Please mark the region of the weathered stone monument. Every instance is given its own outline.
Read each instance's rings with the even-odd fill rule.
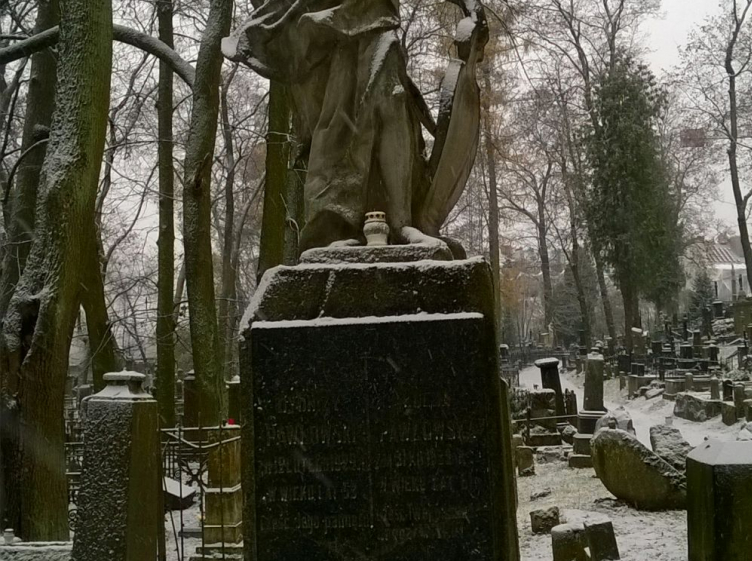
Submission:
[[[78,496],[78,519],[71,559],[75,561],[131,561],[156,558],[159,537],[163,530],[161,502],[160,457],[157,402],[141,387],[146,376],[131,371],[104,375],[107,386],[100,392],[87,399],[87,412],[84,431],[84,456],[80,490]]]
[[[298,558],[318,559],[473,559],[509,561],[518,559],[513,468],[505,384],[500,383],[494,327],[492,286],[489,268],[481,259],[442,262],[306,265],[273,269],[264,278],[245,317],[241,355],[244,431],[244,476],[246,532],[246,559],[261,561]]]
[[[302,265],[268,270],[242,323],[241,368],[245,558],[250,561],[377,559],[384,561],[432,559],[518,560],[514,478],[506,384],[500,380],[493,290],[489,267],[481,260],[462,260],[464,251],[455,241],[438,239],[439,230],[463,191],[480,141],[480,94],[475,73],[489,35],[482,3],[476,0],[452,0],[462,13],[455,40],[457,55],[441,84],[440,112],[435,120],[407,72],[407,61],[397,33],[401,25],[398,0],[267,0],[241,29],[222,42],[223,54],[266,77],[289,85],[296,115],[296,134],[306,160],[305,223],[301,231]],[[431,156],[426,158],[422,129],[435,136]]]
[[[560,361],[556,358],[546,358],[535,361],[535,366],[540,368],[542,385],[543,389],[552,389],[555,393],[556,416],[562,416],[566,414],[565,410],[564,397],[562,390],[559,369],[559,365]]]
[[[573,453],[569,459],[569,466],[575,468],[583,468],[592,467],[590,447],[590,442],[596,430],[597,423],[606,412],[604,404],[603,376],[604,360],[603,355],[592,353],[587,356],[583,408],[578,414],[578,433],[574,436]]]
[[[752,534],[752,519],[749,515],[749,499],[752,495],[752,441],[740,442],[729,442],[707,441],[690,453],[687,460],[687,508],[689,561],[742,561],[750,558],[750,541]]]

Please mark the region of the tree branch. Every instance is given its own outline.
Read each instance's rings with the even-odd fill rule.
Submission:
[[[136,47],[158,58],[170,66],[183,80],[189,87],[193,87],[195,76],[195,69],[176,52],[158,39],[133,29],[119,25],[113,25],[113,36],[114,40]],[[59,27],[56,26],[38,34],[32,36],[0,50],[0,66],[31,55],[46,48],[54,46],[59,40]]]

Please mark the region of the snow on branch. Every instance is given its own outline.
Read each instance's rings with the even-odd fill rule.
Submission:
[[[130,28],[118,25],[113,25],[113,38],[117,41],[136,47],[158,58],[169,65],[183,80],[192,89],[195,79],[195,69],[176,52],[159,39]],[[31,55],[56,44],[59,39],[59,27],[56,26],[45,31],[22,40],[7,47],[0,49],[0,65],[4,65],[14,61]]]

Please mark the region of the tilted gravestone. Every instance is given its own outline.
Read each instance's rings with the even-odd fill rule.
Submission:
[[[559,368],[559,360],[556,358],[546,358],[535,361],[535,366],[539,368],[541,372],[542,387],[545,389],[553,389],[556,395],[555,399],[557,416],[563,416],[566,414],[560,377]]]
[[[245,511],[245,557],[250,561],[327,560],[518,560],[514,480],[506,386],[499,378],[490,271],[482,259],[450,262],[347,264],[314,264],[274,269],[266,274],[244,319],[241,358]]]
[[[145,375],[131,372],[121,372],[103,376],[107,386],[100,392],[87,399],[87,411],[84,432],[84,455],[78,509],[79,518],[72,550],[72,561],[138,561],[156,558],[159,532],[163,532],[161,500],[160,457],[157,402],[141,388]]]

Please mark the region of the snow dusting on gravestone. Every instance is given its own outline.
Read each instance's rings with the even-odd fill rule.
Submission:
[[[461,262],[384,263],[369,265],[309,265],[276,269],[263,284],[250,313],[241,352],[246,442],[254,443],[245,452],[246,520],[256,521],[246,529],[247,557],[259,561],[306,560],[517,560],[513,478],[506,408],[506,392],[500,389],[492,320],[485,302],[490,286],[487,266],[480,260]]]

